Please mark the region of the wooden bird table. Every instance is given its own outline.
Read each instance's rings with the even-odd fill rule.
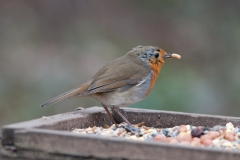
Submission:
[[[84,128],[96,126],[110,125],[110,121],[109,118],[102,107],[92,107],[81,110],[28,121],[14,124],[7,125],[2,128],[2,145],[0,148],[0,159],[44,159],[66,159],[70,160],[81,159],[136,159],[141,160],[150,159],[154,160],[163,159],[171,160],[180,158],[186,160],[198,159],[203,160],[209,159],[228,160],[240,160],[240,151],[215,149],[211,148],[195,147],[162,143],[151,141],[139,141],[113,137],[109,137],[91,134],[91,135],[78,134],[70,132],[73,128]],[[226,125],[226,123],[231,122],[235,125],[240,125],[240,118],[197,114],[154,110],[137,109],[129,108],[125,108],[121,111],[132,124],[135,124],[144,121],[146,126],[156,127],[161,128],[172,127],[177,125],[188,124],[196,126],[207,126],[212,127],[216,125]],[[121,118],[115,113],[112,113],[117,122],[121,122]]]

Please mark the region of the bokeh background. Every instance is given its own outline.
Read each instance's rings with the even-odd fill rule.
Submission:
[[[223,0],[202,1],[198,0],[116,0],[41,0],[37,1],[23,0],[0,0],[0,127],[6,124],[13,123],[75,110],[78,107],[89,107],[101,104],[90,98],[66,100],[46,108],[39,107],[43,102],[77,86],[84,82],[103,66],[112,60],[123,55],[137,45],[153,45],[158,46],[171,53],[175,52],[182,55],[182,60],[173,59],[167,60],[162,69],[155,86],[147,98],[140,102],[130,106],[130,107],[189,112],[219,115],[240,116],[240,1],[236,0],[227,1]]]

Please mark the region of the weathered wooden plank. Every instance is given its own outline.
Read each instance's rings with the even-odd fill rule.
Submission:
[[[84,127],[88,127],[94,125],[110,124],[110,122],[107,116],[103,111],[105,110],[100,107],[92,107],[85,110],[70,112],[56,115],[47,117],[45,118],[41,118],[24,122],[17,123],[4,126],[2,129],[2,133],[3,137],[2,142],[3,145],[14,145],[14,139],[13,135],[15,130],[30,128],[42,128],[56,130],[63,130],[68,131],[75,127],[83,128]]]
[[[97,160],[97,158],[89,157],[75,156],[71,156],[63,154],[55,153],[57,154],[40,151],[34,150],[27,149],[29,150],[19,149],[17,153],[17,156],[22,158],[22,160],[29,159],[33,159],[50,160]],[[107,159],[100,159],[103,160],[109,160]]]
[[[18,151],[25,150],[31,150],[49,153],[50,154],[59,154],[71,156],[75,157],[78,156],[105,158],[107,159],[112,158],[131,159],[146,160],[144,159],[152,160],[156,160],[160,159],[167,160],[179,159],[180,158],[186,160],[198,159],[199,160],[213,159],[224,160],[226,159],[231,160],[239,160],[240,152],[236,151],[231,151],[187,146],[166,144],[157,142],[144,142],[131,140],[127,140],[113,137],[106,137],[95,135],[83,135],[61,131],[57,131],[41,129],[28,129],[24,130],[20,130],[16,131],[15,136],[15,144]]]
[[[17,157],[37,159],[35,158],[46,159],[63,159],[88,158],[95,157],[107,159],[117,158],[136,159],[175,159],[179,157],[186,159],[208,159],[228,159],[232,160],[239,159],[239,152],[218,150],[203,148],[196,148],[181,146],[177,146],[169,144],[164,144],[151,142],[141,142],[128,140],[118,139],[110,137],[104,137],[96,135],[79,135],[68,132],[73,128],[84,128],[90,126],[101,126],[110,122],[103,108],[99,107],[93,107],[79,111],[71,112],[25,122],[4,126],[2,131],[3,133],[2,145],[6,146],[8,145],[17,147]],[[235,125],[240,125],[240,118],[187,113],[150,110],[125,108],[122,111],[132,124],[144,121],[146,126],[161,127],[172,127],[176,125],[186,124],[206,126],[212,127],[216,125],[224,125],[229,122],[231,122]],[[121,122],[123,120],[115,113],[112,114],[117,121]]]
[[[87,109],[51,116],[47,118],[42,118],[25,122],[18,123],[9,125],[3,127],[2,132],[3,136],[2,145],[14,145],[14,139],[13,135],[15,130],[27,128],[40,128],[56,130],[63,130],[68,131],[74,128],[82,128],[90,126],[101,126],[104,124],[110,124],[110,121],[103,108],[101,107],[92,107]],[[212,127],[215,125],[224,125],[229,122],[231,122],[235,125],[240,125],[240,118],[232,117],[221,116],[217,116],[198,114],[175,112],[164,111],[152,110],[141,109],[125,108],[121,111],[128,119],[132,123],[138,123],[144,121],[146,126],[159,127],[172,127],[178,125],[185,124],[189,124],[199,126],[207,126]],[[112,113],[117,122],[122,122],[122,120],[116,113]]]
[[[179,125],[186,124],[198,126],[205,126],[212,127],[216,125],[221,125],[225,126],[227,122],[231,122],[235,125],[240,125],[240,118],[238,117],[231,117],[214,115],[198,114],[191,113],[175,112],[167,111],[153,110],[139,109],[129,108],[125,108],[121,110],[123,114],[132,124],[142,122],[144,121],[146,126],[165,128],[166,127],[171,127]],[[118,116],[114,111],[113,115],[116,120],[116,121],[122,121],[120,116]]]

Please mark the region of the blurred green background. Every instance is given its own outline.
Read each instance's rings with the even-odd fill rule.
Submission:
[[[66,100],[46,108],[41,108],[40,105],[47,100],[78,86],[84,82],[103,66],[112,60],[123,55],[137,45],[153,45],[158,46],[171,53],[175,52],[183,56],[181,60],[173,59],[167,60],[162,69],[155,86],[146,99],[129,107],[189,112],[219,115],[240,116],[240,1],[236,0],[227,1],[223,0],[202,1],[198,0],[116,0],[41,0],[37,1],[23,0],[0,0],[0,127],[6,124],[13,123],[75,110],[78,107],[89,107],[101,104],[90,98]]]

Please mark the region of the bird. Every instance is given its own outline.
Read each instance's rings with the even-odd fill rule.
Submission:
[[[91,97],[95,99],[100,102],[103,107],[108,115],[113,124],[117,124],[110,112],[107,108],[110,108],[116,112],[127,124],[131,126],[131,124],[122,114],[119,110],[119,107],[125,107],[134,103],[138,102],[146,97],[149,93],[153,87],[156,81],[158,75],[166,59],[171,58],[175,58],[179,59],[182,57],[178,54],[172,53],[173,54],[167,53],[162,49],[158,47],[154,46],[143,46],[139,45],[131,50],[121,57],[114,60],[110,62],[102,68],[86,82],[79,86],[56,97],[49,100],[41,105],[41,107],[49,106],[62,100],[67,98],[78,97]]]

